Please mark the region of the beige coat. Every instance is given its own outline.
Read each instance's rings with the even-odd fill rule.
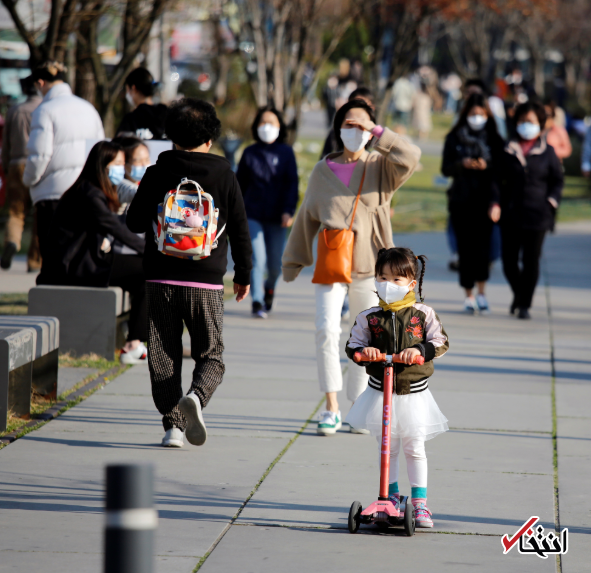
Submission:
[[[372,153],[365,152],[357,162],[348,187],[343,184],[327,165],[326,158],[317,163],[312,172],[304,199],[297,216],[282,259],[284,281],[294,281],[304,266],[312,266],[314,261],[313,241],[321,229],[348,229],[362,176],[365,166],[366,173],[361,195],[353,226],[355,237],[352,266],[352,278],[365,278],[373,275],[378,249],[393,247],[390,213],[390,205],[393,194],[413,173],[422,154],[419,148],[404,138],[385,128]],[[338,153],[327,156],[333,159]]]

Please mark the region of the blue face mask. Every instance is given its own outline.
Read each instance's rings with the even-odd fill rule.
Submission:
[[[133,165],[131,168],[130,174],[131,178],[135,181],[141,181],[147,169],[147,166],[141,166]]]
[[[523,122],[525,123],[518,124],[516,129],[519,136],[526,141],[530,141],[538,137],[540,130],[540,125],[529,122]]]
[[[124,165],[115,165],[110,167],[109,166],[109,171],[108,175],[111,182],[115,185],[119,185],[123,181],[125,174],[125,169]]]

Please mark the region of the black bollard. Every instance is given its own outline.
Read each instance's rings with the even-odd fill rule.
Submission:
[[[153,573],[153,562],[154,532],[157,526],[158,517],[153,505],[153,470],[151,465],[109,465],[106,470],[106,512],[104,573]]]

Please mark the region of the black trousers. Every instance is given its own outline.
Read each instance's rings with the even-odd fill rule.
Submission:
[[[178,403],[182,396],[181,372],[183,361],[182,335],[185,323],[191,337],[191,355],[195,363],[191,390],[199,397],[202,407],[206,406],[217,387],[221,384],[225,370],[222,354],[224,349],[223,338],[223,290],[216,290],[148,282],[147,289],[149,332],[148,345],[148,359],[154,403],[163,416],[162,420],[165,432],[174,427],[185,430],[186,422],[178,407]]]
[[[47,258],[48,251],[51,250],[51,225],[59,200],[45,200],[35,203],[37,229],[37,233],[39,244],[39,249],[42,261]]]
[[[135,340],[148,341],[146,290],[146,285],[142,265],[142,257],[138,255],[123,255],[115,253],[109,282],[109,286],[117,286],[130,293],[131,301],[128,341]]]
[[[539,263],[546,231],[530,230],[504,226],[502,230],[502,248],[503,270],[514,294],[514,306],[527,309],[531,307],[533,296],[539,276]],[[519,264],[521,257],[521,267]]]
[[[460,285],[466,289],[473,289],[476,282],[487,281],[489,277],[490,259],[490,247],[493,225],[486,211],[475,212],[465,208],[451,206],[450,211],[451,222],[456,235],[459,261],[459,277]]]

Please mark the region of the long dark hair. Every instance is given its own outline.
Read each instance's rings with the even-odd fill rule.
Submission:
[[[376,122],[375,112],[364,100],[358,99],[352,99],[339,108],[335,115],[333,123],[333,129],[337,143],[338,149],[345,149],[340,134],[340,130],[348,111],[352,109],[362,109],[367,112],[372,122]],[[369,141],[366,148],[370,143]]]
[[[118,153],[123,151],[120,145],[109,141],[100,141],[94,145],[78,178],[66,193],[71,193],[76,191],[85,181],[102,190],[107,200],[108,205],[111,211],[116,212],[120,206],[116,186],[112,184],[109,178],[107,166],[116,158]]]
[[[405,248],[392,248],[388,249],[379,249],[375,269],[376,278],[382,271],[384,267],[389,267],[392,273],[397,276],[409,278],[411,280],[417,280],[418,284],[420,301],[423,302],[422,288],[427,257],[423,255],[416,256],[411,249]],[[419,260],[421,262],[420,275],[419,272]]]
[[[259,108],[256,115],[251,128],[253,139],[261,144],[262,141],[259,136],[257,130],[264,112],[271,112],[277,117],[280,127],[279,135],[276,141],[278,143],[284,143],[287,138],[287,128],[282,115],[277,109],[270,105]]]
[[[467,99],[460,112],[458,120],[451,132],[455,132],[462,127],[468,125],[467,120],[468,114],[473,107],[482,107],[487,111],[488,119],[485,127],[489,140],[489,144],[493,142],[500,137],[497,129],[496,122],[488,104],[487,98],[484,94],[478,93],[472,93]]]

